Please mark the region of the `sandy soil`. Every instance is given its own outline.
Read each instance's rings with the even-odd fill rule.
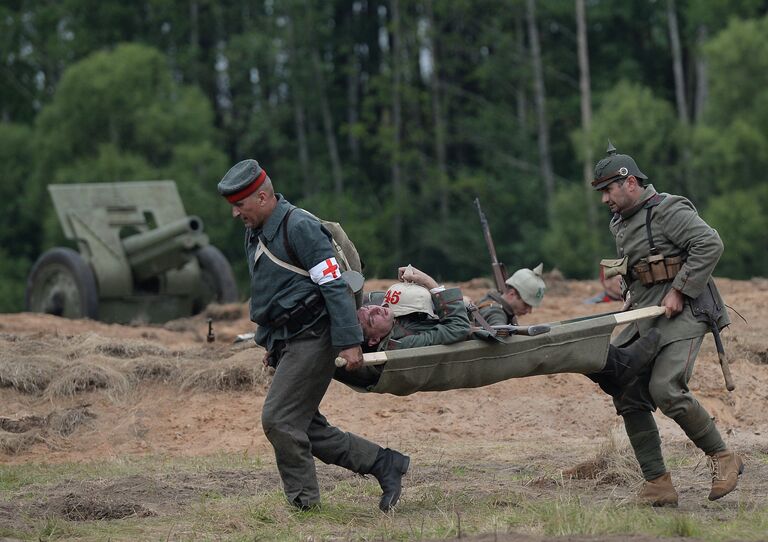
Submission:
[[[250,344],[231,344],[237,334],[254,330],[244,306],[210,307],[208,313],[158,326],[120,326],[25,313],[0,315],[0,355],[36,355],[43,351],[48,358],[66,360],[78,355],[78,348],[99,343],[100,355],[130,361],[147,352],[173,362],[175,367],[213,365],[223,360],[248,364],[254,376],[238,389],[204,391],[161,378],[110,391],[93,387],[67,397],[23,393],[0,381],[0,418],[9,421],[39,418],[87,405],[88,419],[68,432],[57,431],[56,438],[37,437],[14,453],[7,448],[0,451],[0,462],[11,464],[30,462],[76,462],[148,454],[199,456],[223,452],[238,452],[271,456],[271,448],[260,427],[260,413],[269,378],[261,369],[262,350]],[[595,441],[619,423],[610,401],[592,382],[580,375],[564,374],[511,380],[479,389],[417,394],[406,397],[357,393],[334,381],[320,409],[334,424],[385,445],[405,450],[416,459],[440,454],[457,458],[473,447],[483,451],[490,461],[508,453],[554,458],[565,469],[595,451]],[[734,322],[723,334],[737,388],[732,394],[725,390],[712,338],[706,337],[690,387],[713,416],[732,447],[743,451],[768,453],[768,420],[764,416],[768,386],[768,279],[745,281],[718,280]],[[581,301],[600,291],[595,281],[563,281],[549,276],[550,290],[542,306],[521,323],[547,322],[619,309],[619,304],[584,305]],[[656,416],[666,445],[685,443],[683,431],[662,415]],[[478,279],[460,285],[467,295],[478,299],[491,284]],[[208,316],[214,318],[215,343],[205,343]],[[369,281],[365,289],[385,289],[393,280]],[[136,356],[115,346],[121,343],[139,345]],[[757,491],[765,496],[765,482]]]

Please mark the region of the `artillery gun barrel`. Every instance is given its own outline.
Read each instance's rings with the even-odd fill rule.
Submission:
[[[143,233],[132,235],[122,240],[123,248],[131,268],[134,278],[141,281],[157,276],[166,271],[180,267],[190,261],[195,251],[208,243],[207,236],[203,234],[203,224],[201,219],[195,216],[189,216],[182,219]]]

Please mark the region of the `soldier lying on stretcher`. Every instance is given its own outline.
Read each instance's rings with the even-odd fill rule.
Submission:
[[[364,334],[364,351],[388,350],[454,343],[470,338],[472,331],[460,289],[440,286],[430,275],[410,266],[398,268],[398,277],[401,282],[390,287],[386,293],[376,292],[366,294],[363,306],[356,312]],[[619,389],[631,382],[653,359],[658,351],[659,333],[652,330],[627,348],[609,346],[605,365],[600,372],[585,375],[595,381],[612,382],[616,386],[600,386],[604,388]],[[335,378],[345,384],[366,388],[376,385],[384,366],[365,366],[357,371],[336,370]]]

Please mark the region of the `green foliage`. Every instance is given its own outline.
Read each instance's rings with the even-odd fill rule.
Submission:
[[[0,245],[9,259],[29,265],[44,248],[63,242],[46,190],[47,183],[175,178],[189,212],[203,217],[209,237],[232,261],[243,283],[242,231],[215,192],[214,185],[232,163],[251,156],[259,160],[288,199],[344,223],[366,259],[370,275],[391,276],[395,267],[409,261],[443,278],[459,280],[488,274],[487,258],[472,200],[479,195],[489,217],[500,257],[511,268],[543,261],[571,276],[593,276],[597,255],[613,253],[602,219],[588,226],[582,178],[580,92],[573,2],[538,2],[536,23],[540,37],[552,160],[556,180],[558,216],[551,223],[540,169],[537,122],[525,1],[453,0],[400,2],[397,22],[391,1],[191,2],[148,1],[127,7],[115,1],[69,0],[55,4],[11,2],[0,7]],[[705,111],[685,127],[677,120],[666,2],[587,3],[587,32],[594,113],[590,144],[595,161],[602,156],[609,137],[621,152],[632,154],[658,190],[685,194],[720,220],[721,198],[731,191],[750,191],[768,166],[768,58],[766,5],[760,0],[676,2],[684,57],[684,91],[691,112],[700,113],[699,97],[706,96]],[[744,243],[722,231],[726,246],[721,273],[761,274]],[[16,268],[1,280],[18,280]],[[696,67],[705,68],[706,89]]]
[[[721,193],[728,190],[747,189],[753,186],[756,179],[762,178],[768,164],[768,89],[765,84],[764,74],[768,72],[768,46],[764,38],[768,25],[768,16],[758,20],[742,21],[735,20],[709,43],[705,49],[711,70],[719,76],[711,78],[710,95],[703,123],[696,127],[693,140],[696,159],[693,164],[698,178],[702,179],[707,188],[708,195]]]
[[[651,89],[626,81],[621,81],[601,98],[600,105],[595,112],[591,139],[594,156],[598,158],[604,156],[609,138],[620,153],[630,154],[657,189],[667,191],[674,191],[675,161],[678,151],[680,133],[672,106],[669,102],[655,96]],[[576,143],[584,136],[577,130],[573,139],[575,148],[581,147]]]
[[[768,269],[768,253],[765,249],[768,244],[768,185],[763,184],[748,190],[735,190],[711,199],[703,215],[710,225],[717,229],[726,248],[717,267],[717,275],[746,279],[756,276],[756,270]]]
[[[52,102],[41,111],[36,124],[42,136],[45,166],[54,169],[77,160],[94,156],[101,145],[108,144],[121,151],[138,154],[155,167],[169,161],[175,144],[210,140],[214,136],[211,108],[198,89],[181,87],[174,82],[165,57],[158,51],[146,46],[134,44],[121,44],[112,51],[100,51],[71,66],[64,74]]]
[[[612,257],[616,252],[607,227],[610,216],[601,206],[599,217],[598,231],[590,231],[587,215],[587,201],[584,187],[575,185],[559,189],[554,202],[555,216],[553,222],[543,238],[543,253],[548,256],[546,263],[553,267],[557,267],[565,276],[579,278],[594,278],[598,272],[598,264],[587,255],[599,254],[606,258]],[[598,193],[588,194],[595,199],[599,197]]]

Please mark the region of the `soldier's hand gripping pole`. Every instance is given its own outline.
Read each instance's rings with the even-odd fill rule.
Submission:
[[[506,287],[505,282],[507,278],[507,274],[504,264],[499,262],[497,256],[494,244],[486,217],[481,208],[479,198],[475,198],[474,202],[478,212],[483,230],[484,237],[486,242],[491,261],[495,285],[498,292],[502,294],[506,291]]]
[[[727,391],[733,391],[735,388],[729,365],[724,349],[719,331],[715,322],[711,320],[710,327],[714,340],[725,382]]]

